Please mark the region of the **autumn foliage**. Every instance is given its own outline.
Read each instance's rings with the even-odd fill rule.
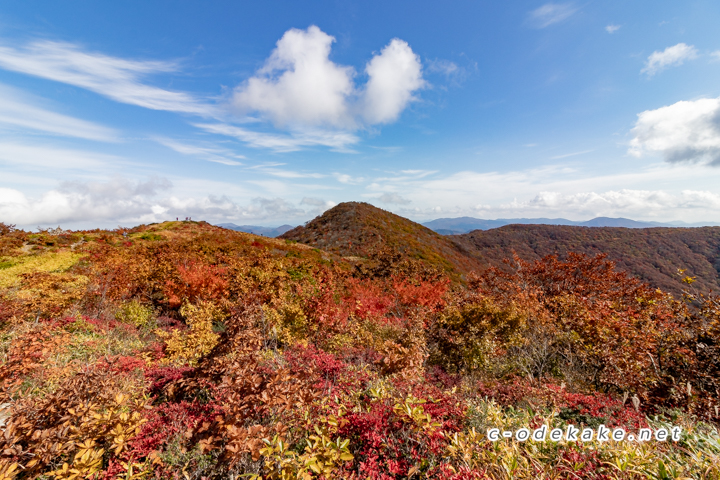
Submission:
[[[492,268],[455,280],[423,262],[375,245],[362,257],[345,258],[288,241],[263,238],[188,221],[106,231],[65,232],[59,229],[31,234],[0,223],[0,423],[0,478],[115,479],[374,479],[429,478],[446,479],[575,478],[719,478],[720,438],[715,427],[720,420],[720,300],[708,292],[693,291],[691,277],[682,275],[688,292],[676,298],[620,272],[605,257],[570,254],[564,261],[552,256],[531,263],[512,257],[504,268]],[[610,426],[634,430],[671,424],[684,428],[681,442],[489,442],[487,428]]]

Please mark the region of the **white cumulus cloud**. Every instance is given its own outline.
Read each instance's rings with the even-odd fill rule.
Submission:
[[[394,39],[368,62],[365,69],[368,79],[365,85],[357,86],[355,82],[356,72],[352,67],[339,65],[330,59],[331,47],[335,39],[315,26],[310,26],[307,30],[291,29],[284,34],[263,66],[255,75],[235,89],[232,100],[234,106],[241,111],[256,113],[276,126],[296,130],[319,128],[342,130],[353,130],[364,126],[395,121],[413,98],[413,92],[423,87],[422,66],[419,58],[404,40]]]
[[[669,47],[662,51],[654,51],[648,58],[645,66],[640,72],[652,76],[668,67],[681,65],[687,60],[691,60],[697,58],[697,50],[694,46],[682,43]]]
[[[362,116],[370,124],[388,123],[395,121],[411,100],[413,92],[423,87],[425,83],[422,77],[422,66],[418,57],[406,42],[399,39],[394,39],[386,47],[367,64],[366,69],[369,78],[362,96],[363,106]]]
[[[78,225],[94,228],[100,224],[131,225],[189,217],[214,223],[225,221],[242,221],[304,218],[310,213],[285,199],[257,197],[244,206],[226,196],[199,196],[187,195],[180,197],[172,194],[172,184],[167,178],[155,177],[142,182],[116,176],[106,181],[84,181],[62,182],[60,186],[33,197],[13,188],[0,188],[0,222],[16,224],[24,228],[61,225],[67,228]],[[318,205],[312,204],[310,212],[318,211]],[[325,202],[323,209],[330,207],[332,202]]]
[[[311,26],[305,31],[297,29],[288,30],[277,43],[275,49],[260,70],[243,85],[236,89],[233,99],[235,105],[244,110],[257,112],[267,117],[277,125],[316,125],[347,127],[353,123],[347,107],[347,98],[353,94],[354,88],[353,80],[354,72],[353,68],[336,64],[329,59],[332,44],[336,39],[322,31],[316,26]]]
[[[144,182],[135,182],[119,177],[106,182],[64,182],[59,188],[48,191],[37,198],[31,198],[14,189],[0,188],[0,221],[21,225],[59,224],[65,222],[110,220],[125,221],[130,219],[145,220],[156,218],[154,212],[160,211],[163,207],[153,200],[157,193],[172,187],[167,179],[154,178]]]
[[[630,143],[629,153],[637,157],[649,154],[660,154],[666,161],[674,163],[680,162],[705,163],[720,167],[720,98],[680,101],[680,102],[654,110],[649,110],[638,114],[638,119],[632,131],[633,137]]]
[[[620,25],[610,24],[606,26],[605,29],[608,32],[606,33],[612,34],[619,30],[621,27]]]

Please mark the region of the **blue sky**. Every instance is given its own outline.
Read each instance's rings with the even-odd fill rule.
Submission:
[[[40,2],[29,0],[0,6],[0,221],[26,227],[62,225],[67,228],[126,225],[180,218],[262,225],[299,224],[342,201],[365,201],[415,220],[468,215],[481,218],[560,217],[579,220],[600,216],[622,216],[642,220],[720,222],[720,5],[717,1],[553,2],[522,1],[264,2]]]

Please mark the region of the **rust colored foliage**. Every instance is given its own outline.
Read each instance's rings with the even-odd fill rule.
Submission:
[[[43,369],[45,359],[57,351],[62,344],[67,341],[68,337],[67,333],[60,329],[56,329],[58,321],[43,325],[37,325],[27,331],[10,342],[9,350],[5,356],[5,360],[0,366],[0,401],[6,401],[12,397],[15,390],[27,377]]]
[[[672,385],[682,385],[702,375],[695,352],[689,346],[697,343],[698,327],[696,316],[707,314],[689,312],[686,304],[619,271],[603,256],[590,257],[571,253],[564,262],[553,256],[534,262],[525,262],[516,257],[509,263],[510,269],[491,268],[470,282],[469,289],[456,298],[455,303],[435,325],[435,359],[451,368],[451,363],[466,369],[497,366],[499,358],[514,359],[515,373],[534,378],[559,374],[568,379],[584,383],[589,387],[612,392],[632,392],[647,400],[652,395],[657,403],[663,389],[669,402],[678,401],[670,398]]]
[[[86,368],[61,383],[58,389],[44,398],[29,398],[17,400],[10,409],[10,418],[0,439],[0,450],[2,457],[21,465],[25,475],[30,477],[56,469],[62,470],[64,464],[71,465],[84,476],[89,476],[101,470],[103,465],[102,459],[106,453],[111,457],[120,455],[128,446],[127,441],[138,433],[140,425],[145,422],[142,417],[143,401],[133,400],[126,394],[121,393],[120,385],[98,369]]]
[[[649,444],[639,453],[616,444],[488,442],[484,433],[489,427],[587,426],[607,425],[635,431],[654,422],[647,414],[693,415],[694,421],[719,422],[720,303],[717,297],[693,292],[676,299],[619,271],[605,257],[570,254],[562,260],[552,256],[532,262],[512,258],[505,267],[482,270],[465,281],[443,272],[443,259],[424,263],[422,244],[400,248],[408,232],[382,245],[379,220],[362,232],[373,237],[371,244],[354,245],[352,253],[367,256],[347,258],[283,240],[263,238],[188,221],[105,231],[67,232],[58,229],[29,234],[0,223],[0,245],[7,272],[0,294],[0,423],[0,479],[282,479],[372,479],[641,478],[635,472],[652,472],[653,478],[690,477],[696,462],[710,478],[720,473],[720,460],[708,453],[713,441]],[[696,431],[710,431],[708,424],[695,423]],[[414,226],[430,242],[436,237]]]
[[[227,273],[227,269],[219,266],[191,262],[187,265],[177,265],[177,272],[178,280],[168,280],[165,286],[164,293],[170,308],[177,308],[185,301],[194,302],[199,299],[208,300],[223,298],[227,291],[228,281],[224,278]]]

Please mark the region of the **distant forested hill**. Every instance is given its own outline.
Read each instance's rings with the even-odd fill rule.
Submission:
[[[611,227],[587,227],[536,225],[510,225],[496,229],[474,232],[449,237],[473,256],[476,262],[486,265],[498,265],[514,251],[524,260],[534,260],[553,253],[562,258],[570,251],[593,255],[604,253],[622,269],[658,288],[675,293],[679,292],[682,286],[678,281],[676,273],[678,268],[688,269],[685,273],[698,278],[695,286],[703,290],[720,291],[720,227],[676,228],[655,228],[635,229]]]

